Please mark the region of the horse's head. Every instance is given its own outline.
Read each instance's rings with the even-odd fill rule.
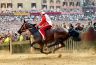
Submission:
[[[21,34],[21,33],[26,31],[26,29],[28,29],[27,21],[26,23],[25,20],[21,27],[18,31],[19,34]]]
[[[23,34],[22,33],[27,31],[31,31],[35,29],[35,25],[37,24],[31,24],[24,21],[24,22],[21,27],[18,31],[19,34]]]

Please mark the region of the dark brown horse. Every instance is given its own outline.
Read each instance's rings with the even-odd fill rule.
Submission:
[[[37,28],[34,26],[37,24],[31,24],[26,22],[25,21],[19,30],[18,33],[21,34],[33,35],[35,40],[35,41],[32,42],[34,43],[31,43],[32,46],[37,43],[41,46],[40,47],[41,52],[48,53],[50,52],[48,51],[49,52],[44,52],[43,50],[45,45],[47,48],[54,46],[55,45],[61,44],[61,47],[59,48],[66,46],[64,45],[66,44],[62,43],[70,37],[70,34],[63,29],[61,28],[54,29],[48,30],[46,32],[46,39],[43,43],[42,38],[42,37],[39,32]],[[53,42],[55,44],[49,45],[47,44],[51,43]],[[74,34],[74,33],[73,32],[73,34]],[[72,35],[72,34],[71,33],[71,35]],[[52,49],[51,50],[52,52]]]
[[[94,28],[93,27],[89,27],[87,31],[82,34],[82,40],[87,41],[87,42],[90,41],[96,41],[96,32]]]

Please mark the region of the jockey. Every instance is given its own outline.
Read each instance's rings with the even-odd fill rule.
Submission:
[[[51,29],[52,25],[52,24],[51,20],[47,14],[44,13],[46,12],[40,12],[41,18],[42,16],[41,22],[37,25],[35,26],[40,28],[39,31],[42,36],[43,40],[47,39],[46,38],[46,31],[47,29]]]

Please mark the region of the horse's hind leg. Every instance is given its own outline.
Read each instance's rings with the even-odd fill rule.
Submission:
[[[48,48],[55,46],[59,46],[60,43],[63,48],[65,45],[66,44],[64,44],[62,39],[59,39],[55,41],[54,44],[48,46]]]
[[[35,42],[32,42],[30,44],[32,48],[34,46]]]
[[[59,40],[59,41],[61,45],[61,47],[65,47],[65,45],[63,41],[64,40]]]
[[[58,45],[59,43],[56,39],[53,43],[53,44],[48,45],[48,48]]]
[[[55,44],[59,46],[56,46],[55,48],[53,52],[54,54],[55,52],[55,51],[63,47],[65,47],[65,44],[64,44],[62,39],[60,39],[56,42],[57,43]],[[59,45],[60,44],[60,47]]]
[[[56,45],[62,44],[59,46],[64,47],[65,47],[65,45],[63,41],[64,40],[60,38],[59,40],[58,38]]]

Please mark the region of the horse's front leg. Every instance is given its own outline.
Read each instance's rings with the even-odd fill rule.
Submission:
[[[31,45],[32,48],[36,43],[35,42],[31,42],[30,46]]]
[[[31,47],[33,47],[35,49],[42,49],[43,48],[43,44],[41,42],[35,41],[31,43]],[[36,46],[37,46],[37,47],[36,48]]]

